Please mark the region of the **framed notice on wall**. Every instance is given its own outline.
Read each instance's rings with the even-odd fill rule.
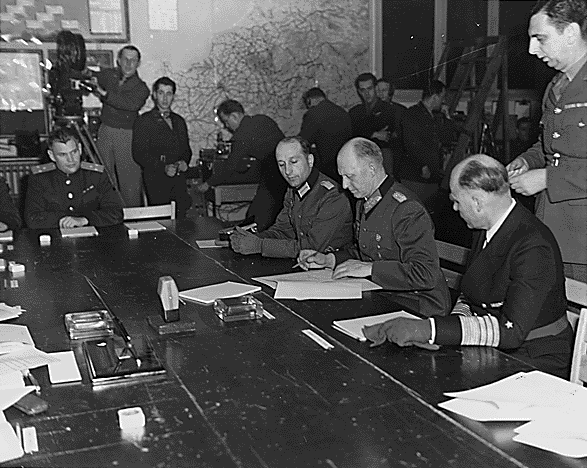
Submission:
[[[0,28],[3,34],[13,40],[21,38],[27,41],[34,37],[45,42],[53,42],[57,34],[61,29],[65,29],[82,34],[86,42],[130,42],[128,7],[128,0],[0,0]]]

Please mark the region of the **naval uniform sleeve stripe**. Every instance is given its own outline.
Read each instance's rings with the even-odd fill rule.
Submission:
[[[499,323],[496,317],[492,315],[486,315],[482,316],[460,316],[459,318],[462,332],[461,345],[469,345],[497,347],[499,343],[500,335]]]
[[[472,316],[472,313],[469,305],[463,302],[457,302],[451,312],[451,314],[466,316]]]

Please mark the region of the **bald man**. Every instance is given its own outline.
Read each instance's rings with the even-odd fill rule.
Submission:
[[[343,188],[348,189],[358,201],[356,210],[354,247],[333,253],[318,252],[314,250],[302,250],[298,258],[303,268],[334,268],[333,278],[354,277],[369,277],[384,289],[393,292],[395,301],[403,306],[424,316],[445,315],[450,311],[450,296],[443,273],[440,268],[432,221],[422,204],[415,195],[393,179],[384,169],[382,151],[374,142],[358,136],[346,143],[338,154],[338,169],[343,181]]]
[[[567,379],[570,366],[572,335],[566,316],[565,280],[560,250],[552,232],[537,218],[511,197],[506,168],[500,163],[487,155],[473,155],[453,168],[450,181],[450,197],[453,202],[453,208],[475,232],[470,256],[461,284],[461,294],[450,316],[421,321],[398,319],[364,329],[365,336],[379,345],[387,339],[401,346],[418,345],[464,345],[497,347],[542,370]]]

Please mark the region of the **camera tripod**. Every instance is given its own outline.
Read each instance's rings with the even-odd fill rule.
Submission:
[[[115,190],[123,207],[126,206],[113,177],[108,168],[105,164],[82,116],[75,115],[77,116],[54,116],[54,124],[60,126],[64,126],[74,130],[83,148],[84,152],[92,163],[102,165],[107,176],[112,186]]]

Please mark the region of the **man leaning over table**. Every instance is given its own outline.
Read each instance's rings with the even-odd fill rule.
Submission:
[[[451,300],[446,281],[440,267],[431,218],[417,197],[385,172],[381,150],[375,143],[360,136],[351,140],[344,145],[338,155],[338,169],[343,181],[343,187],[349,190],[358,199],[356,213],[354,247],[333,253],[319,252],[315,250],[302,250],[298,258],[303,268],[334,268],[333,278],[354,277],[369,277],[386,290],[393,291],[396,302],[425,316],[444,315],[450,311]]]
[[[352,216],[349,201],[338,184],[329,177],[321,173],[314,164],[314,157],[310,152],[310,143],[300,136],[284,138],[276,147],[276,159],[281,174],[290,186],[286,193],[282,209],[273,225],[266,230],[256,235],[239,229],[231,238],[231,246],[237,252],[244,254],[262,253],[263,256],[296,258],[301,249],[311,249],[332,251],[340,249],[352,242]]]
[[[566,317],[565,281],[560,250],[552,232],[537,218],[511,197],[506,168],[500,163],[487,155],[473,155],[453,168],[450,181],[450,196],[453,206],[470,228],[475,230],[471,252],[461,284],[461,294],[450,316],[424,320],[396,319],[364,329],[365,336],[377,344],[383,343],[386,339],[401,346],[418,345],[465,345],[497,347],[543,371],[568,379],[573,335]]]
[[[48,155],[53,162],[33,167],[28,186],[25,207],[25,223],[31,228],[72,228],[90,225],[98,227],[119,224],[123,219],[122,205],[119,197],[109,180],[101,165],[81,161],[81,144],[73,131],[65,127],[56,127],[48,137]]]

